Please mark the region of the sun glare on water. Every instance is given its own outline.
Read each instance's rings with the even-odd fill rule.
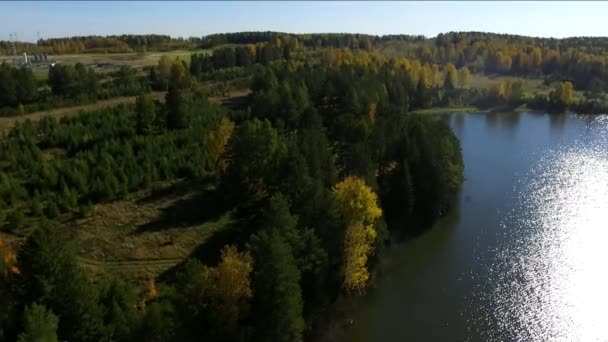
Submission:
[[[597,118],[591,124],[591,130],[602,130],[593,132],[594,139],[591,143],[584,138],[577,144],[557,149],[539,161],[537,167],[532,170],[525,189],[521,190],[519,204],[516,210],[515,218],[505,225],[505,233],[514,235],[508,247],[502,248],[494,265],[498,270],[492,286],[493,315],[497,329],[493,329],[494,338],[525,341],[608,341],[608,325],[607,320],[608,300],[608,144],[606,139],[608,122],[607,118]]]

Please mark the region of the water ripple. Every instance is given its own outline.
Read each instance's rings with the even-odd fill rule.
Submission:
[[[501,233],[505,235],[504,244],[498,246],[487,266],[490,270],[489,277],[476,295],[488,304],[482,307],[484,314],[475,316],[484,318],[488,327],[483,333],[486,340],[545,341],[608,341],[608,326],[605,322],[608,308],[608,270],[605,265],[608,260],[608,117],[597,117],[590,122],[584,136],[573,143],[556,146],[549,151],[544,151],[529,174],[523,175],[515,184],[514,191],[518,195],[517,204],[504,218]]]

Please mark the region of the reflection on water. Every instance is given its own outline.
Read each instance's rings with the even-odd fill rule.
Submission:
[[[550,122],[552,130],[556,133],[560,133],[564,128],[565,127],[568,116],[569,115],[563,114],[554,114],[550,116]]]
[[[517,127],[520,119],[520,113],[514,112],[501,113],[495,112],[490,112],[485,114],[486,122],[489,126],[506,130],[512,130]]]
[[[605,313],[608,308],[608,272],[605,265],[608,260],[608,146],[606,138],[608,120],[601,116],[589,125],[588,135],[573,143],[545,152],[528,176],[523,177],[516,188],[519,198],[518,204],[504,222],[504,245],[499,246],[496,252],[497,258],[489,268],[493,271],[490,277],[494,286],[480,296],[487,303],[483,308],[495,327],[485,332],[487,339],[580,341],[608,340],[608,326]]]

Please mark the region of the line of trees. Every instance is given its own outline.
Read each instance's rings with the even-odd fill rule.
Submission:
[[[258,32],[248,32],[226,33],[208,35],[202,38],[201,47],[207,49],[226,44],[247,44],[270,43],[280,46],[284,44],[288,44],[313,48],[321,48],[326,47],[360,49],[369,50],[373,49],[373,43],[378,37],[362,34],[348,34],[334,33],[312,34],[292,34],[272,31]]]
[[[250,44],[241,46],[214,49],[211,55],[205,53],[191,54],[190,69],[191,76],[199,77],[204,73],[218,69],[238,67],[246,67],[255,64],[267,64],[273,61],[281,59],[291,59],[291,55],[297,48],[297,44],[290,44],[276,45],[273,43],[266,43],[254,45]]]
[[[82,63],[70,64],[57,64],[49,69],[47,82],[37,81],[31,68],[19,68],[3,62],[0,66],[0,115],[7,116],[24,114],[28,112],[79,103],[84,103],[111,97],[120,96],[136,95],[149,86],[155,86],[148,77],[139,76],[136,70],[129,66],[121,66],[117,71],[104,75],[96,73],[93,69],[85,67]],[[187,74],[187,66],[184,65],[183,74]],[[164,89],[166,90],[166,79]]]
[[[200,38],[173,38],[167,35],[161,35],[150,34],[146,35],[121,35],[99,36],[80,36],[61,38],[42,39],[37,42],[37,46],[41,51],[53,54],[68,54],[88,52],[112,52],[117,53],[121,52],[144,51],[168,51],[180,49],[184,49],[188,50],[196,48],[200,41]]]

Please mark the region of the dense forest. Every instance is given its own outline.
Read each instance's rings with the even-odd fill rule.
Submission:
[[[573,92],[579,91],[584,95],[555,101],[560,97],[543,92],[527,92],[515,81],[499,84],[490,89],[473,86],[479,94],[449,104],[470,105],[482,108],[491,107],[513,108],[525,104],[530,108],[554,111],[573,110],[578,112],[595,113],[605,111],[608,107],[604,94],[608,88],[608,44],[606,38],[581,37],[562,39],[539,38],[476,32],[451,32],[431,38],[403,35],[376,36],[360,34],[293,34],[267,31],[219,34],[187,39],[158,35],[89,36],[40,40],[36,44],[0,42],[0,52],[10,54],[14,45],[20,53],[45,51],[53,54],[93,52],[136,52],[207,49],[194,54],[189,67],[191,75],[200,78],[203,73],[209,82],[221,74],[208,74],[211,70],[232,69],[258,63],[265,64],[278,59],[288,59],[305,54],[309,55],[331,49],[369,52],[397,58],[407,58],[423,64],[435,65],[444,73],[453,67],[471,74],[519,78],[525,84],[527,79],[541,79],[557,93],[559,83],[571,84]],[[2,115],[14,115],[74,103],[79,103],[128,94],[133,95],[135,91],[119,91],[103,80],[114,76],[99,76],[98,83],[106,85],[93,92],[84,92],[86,96],[75,96],[49,99],[50,92],[27,71],[16,72],[3,67],[0,77],[0,106]],[[130,77],[136,70],[123,69],[117,77]],[[167,89],[167,83],[161,84],[154,81],[148,85],[155,89]],[[241,76],[250,75],[250,70],[241,71]],[[71,76],[68,70],[66,80]]]
[[[58,118],[47,116],[36,122],[27,120],[6,129],[0,141],[0,341],[189,341],[204,339],[216,341],[298,341],[318,339],[334,317],[336,303],[364,294],[376,280],[376,267],[390,243],[417,236],[449,211],[464,179],[464,167],[459,142],[445,121],[412,112],[430,108],[472,105],[482,108],[532,108],[555,111],[597,111],[603,108],[608,52],[604,38],[549,39],[479,33],[448,33],[432,38],[398,35],[380,37],[354,34],[292,34],[273,32],[242,32],[182,40],[159,35],[63,38],[38,41],[37,46],[58,54],[103,51],[194,49],[189,61],[162,56],[155,66],[138,69],[125,65],[110,73],[98,73],[83,64],[58,64],[49,68],[47,80],[37,80],[30,68],[0,65],[0,107],[4,116],[125,95],[137,96],[135,102]],[[209,232],[208,240],[177,265],[144,281],[94,274],[80,264],[83,256],[74,239],[79,221],[94,218],[99,206],[135,198],[144,191],[159,197],[176,184],[184,184],[201,195],[168,220],[207,219],[228,211],[233,219],[227,227]],[[515,76],[486,88],[472,86],[472,76],[483,74]],[[530,94],[524,89],[527,78],[541,78],[551,87],[547,93]],[[218,102],[214,97],[227,97],[231,90],[241,91],[237,101]],[[576,99],[576,89],[585,90],[584,99]]]
[[[194,55],[190,66],[178,60],[163,59],[144,76],[136,76],[126,68],[107,85],[83,65],[59,65],[49,70],[47,98],[70,98],[112,91],[138,94],[136,103],[88,112],[60,119],[46,117],[36,123],[26,121],[11,128],[0,142],[0,219],[4,236],[14,238],[12,243],[2,240],[0,340],[66,340],[75,341],[124,340],[274,340],[295,341],[315,339],[331,317],[329,309],[336,300],[364,293],[374,278],[373,268],[392,235],[398,239],[418,234],[449,209],[464,177],[459,142],[445,122],[410,114],[410,110],[469,95],[459,70],[403,58],[396,59],[362,51],[332,49],[316,54],[295,55],[301,49],[296,40],[215,49],[212,55]],[[140,284],[113,277],[94,277],[79,266],[78,255],[65,220],[93,216],[97,205],[123,199],[139,191],[155,189],[159,184],[178,181],[208,184],[206,207],[191,212],[230,207],[237,219],[234,227],[219,234],[216,242],[158,277]],[[221,74],[229,81],[243,77],[251,93],[235,108],[209,102],[209,80],[214,81]],[[3,65],[4,105],[40,102],[43,95],[31,88],[23,92],[21,79],[32,79],[28,71]],[[165,101],[153,100],[148,89],[166,89]]]

